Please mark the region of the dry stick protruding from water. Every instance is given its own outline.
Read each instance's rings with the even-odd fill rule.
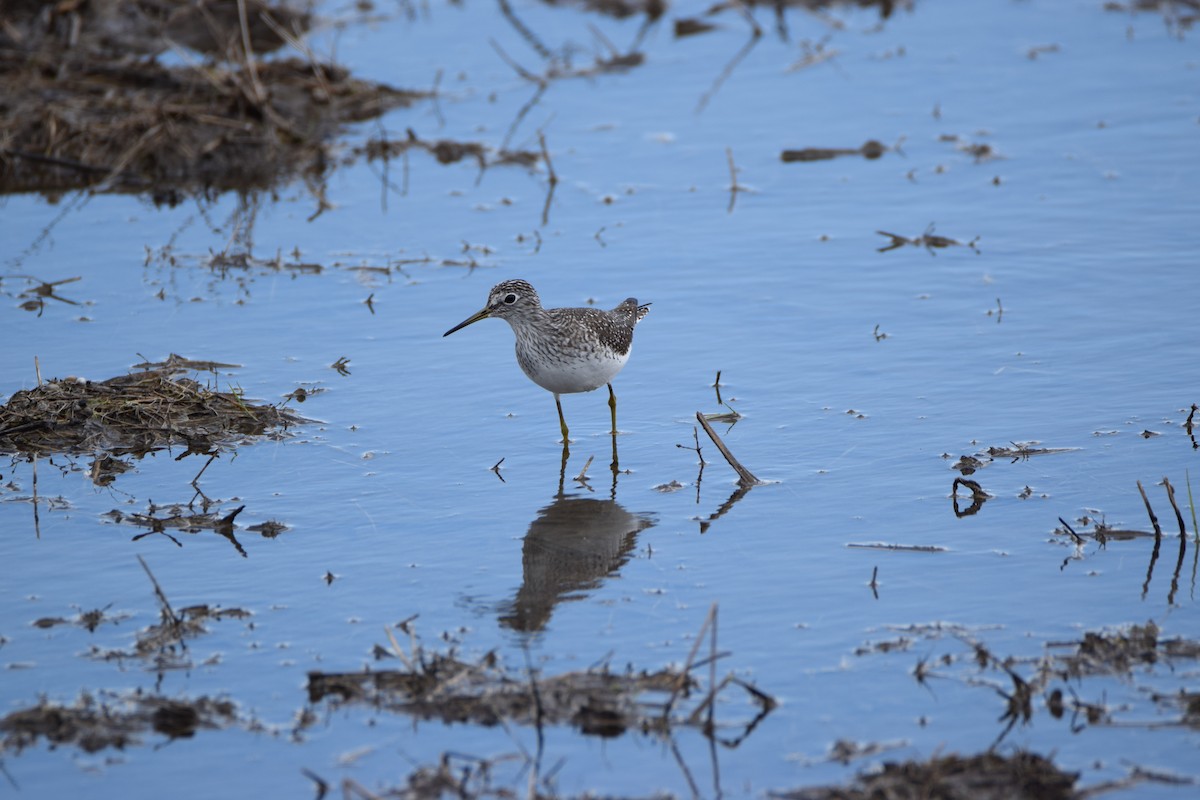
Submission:
[[[1155,533],[1156,540],[1161,539],[1162,531],[1157,518],[1150,504],[1140,480],[1135,482],[1142,498]]]
[[[738,484],[744,488],[749,488],[756,485],[761,485],[763,482],[741,464],[732,454],[715,432],[702,413],[697,411],[696,417],[702,427],[726,460],[739,476]]]
[[[167,618],[172,628],[176,633],[182,649],[186,651],[187,646],[179,629],[183,618],[176,614],[164,592],[147,564],[140,554],[136,556],[138,560],[151,581],[157,598],[162,606],[162,610]]]

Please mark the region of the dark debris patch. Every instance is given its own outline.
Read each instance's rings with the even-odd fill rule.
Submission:
[[[144,193],[171,205],[189,195],[215,191],[264,189],[299,175],[319,178],[332,160],[328,141],[348,123],[369,119],[428,95],[357,79],[342,67],[316,61],[299,40],[310,17],[281,3],[246,1],[252,52],[245,53],[237,3],[224,0],[179,4],[140,0],[98,0],[57,3],[17,0],[6,4],[0,38],[0,194],[38,191],[53,194],[87,187],[95,191]],[[210,57],[209,63],[167,67],[155,59],[174,44],[197,48]],[[261,60],[259,53],[277,46],[290,37],[305,56]]]
[[[934,233],[934,226],[932,222],[921,235],[914,237],[908,237],[880,230],[875,232],[880,235],[891,239],[890,244],[877,248],[877,252],[887,252],[908,245],[916,247],[924,247],[931,256],[936,254],[936,249],[944,249],[950,247],[967,247],[978,255],[980,251],[977,245],[980,237],[964,242]]]
[[[127,513],[115,508],[103,516],[114,523],[139,527],[146,530],[132,537],[132,542],[156,535],[164,536],[176,545],[182,547],[180,539],[176,537],[175,533],[198,534],[204,532],[212,532],[228,540],[242,557],[249,557],[236,535],[238,527],[234,520],[246,508],[243,504],[227,512],[219,502],[204,498],[197,507],[196,503],[160,505],[151,502],[146,512]],[[273,538],[287,528],[281,524],[272,522],[247,529],[262,533],[265,538]]]
[[[1061,771],[1048,759],[1035,753],[1021,752],[1006,756],[988,752],[970,756],[947,755],[927,760],[885,763],[880,771],[859,775],[847,786],[816,787],[769,793],[769,797],[785,800],[909,800],[913,798],[937,798],[941,800],[1015,800],[1021,798],[1044,800],[1070,800],[1079,796],[1074,787],[1079,774]]]
[[[181,375],[185,372],[234,366],[185,359],[174,354],[164,362],[137,365],[143,370],[97,382],[72,378],[49,380],[32,389],[16,391],[0,409],[0,453],[28,456],[93,454],[92,472],[101,486],[110,483],[129,466],[119,458],[128,454],[140,458],[149,453],[174,447],[187,448],[177,459],[189,455],[211,456],[257,437],[281,437],[290,426],[308,421],[284,407],[250,402],[237,390],[222,391]]]
[[[308,676],[309,703],[327,702],[334,708],[355,703],[428,720],[489,726],[511,723],[530,726],[569,725],[586,735],[616,737],[631,731],[669,735],[676,727],[692,727],[727,747],[736,748],[778,704],[771,696],[731,674],[704,689],[692,675],[694,651],[683,669],[667,668],[657,671],[612,671],[608,665],[550,676],[509,670],[490,652],[472,664],[457,657],[454,652],[431,652],[421,647],[405,622],[400,630],[408,630],[414,641],[412,655],[406,654],[389,631],[392,649],[378,647],[376,655],[395,655],[406,665],[404,669],[334,673],[311,671]],[[744,705],[752,711],[752,719],[716,722],[715,715],[718,702],[727,718],[735,701],[722,693],[730,685],[743,691]]]
[[[1121,630],[1102,632],[1086,632],[1080,641],[1060,646],[1074,648],[1074,652],[1056,658],[1066,677],[1077,678],[1089,675],[1125,675],[1140,667],[1153,665],[1161,661],[1172,663],[1179,660],[1200,661],[1200,641],[1181,638],[1160,639],[1160,628],[1151,620],[1144,625],[1132,625]]]
[[[670,669],[657,672],[616,673],[603,669],[536,678],[536,692],[529,678],[507,674],[491,655],[474,664],[461,661],[452,655],[434,654],[423,658],[414,669],[348,673],[309,672],[308,697],[314,703],[329,699],[336,705],[360,703],[420,718],[492,726],[509,721],[525,725],[544,724],[568,724],[587,734],[609,737],[620,735],[631,729],[647,731],[663,728],[660,715],[654,715],[652,706],[638,699],[644,692],[670,693],[677,684],[695,688],[691,679]]]
[[[1045,643],[1041,656],[1013,656],[993,652],[978,633],[961,628],[905,628],[907,637],[932,641],[952,636],[966,647],[922,654],[911,672],[917,682],[928,687],[935,680],[952,680],[966,686],[983,688],[1001,699],[1000,731],[993,745],[993,751],[1018,724],[1027,725],[1043,712],[1069,725],[1073,734],[1093,726],[1142,726],[1150,730],[1196,725],[1199,706],[1193,687],[1182,686],[1175,695],[1164,692],[1163,680],[1186,681],[1200,658],[1200,641],[1184,637],[1164,638],[1157,624],[1150,620],[1145,625],[1132,625],[1112,630],[1084,632],[1078,640]],[[1143,702],[1110,703],[1106,679],[1114,679],[1129,687],[1132,698],[1151,697],[1156,705],[1167,711],[1166,719],[1159,713],[1148,720]],[[855,652],[861,656],[910,651],[906,641],[903,647],[867,646]],[[1128,780],[1157,780],[1135,769]]]
[[[1147,12],[1160,14],[1170,33],[1180,39],[1184,38],[1185,32],[1190,31],[1200,19],[1200,0],[1131,0],[1131,2],[1118,2],[1112,1],[1104,3],[1104,10],[1128,14]]]
[[[355,148],[352,152],[357,156],[365,156],[369,161],[384,160],[401,156],[412,150],[428,152],[442,165],[454,164],[465,160],[474,161],[481,171],[494,166],[516,166],[533,169],[541,158],[539,153],[532,151],[493,149],[481,143],[452,140],[423,140],[410,128],[403,139],[372,138],[363,146]]]
[[[799,149],[787,149],[781,152],[781,160],[786,163],[799,162],[809,162],[829,160],[842,156],[860,156],[868,160],[874,160],[879,158],[891,149],[877,140],[869,140],[860,147],[854,148],[841,148],[811,147]]]
[[[104,609],[94,609],[80,612],[75,618],[53,617],[42,617],[32,622],[33,627],[41,629],[50,629],[64,625],[80,627],[92,633],[101,625],[106,623],[116,624],[128,618],[128,614],[109,614],[107,608]]]
[[[228,619],[245,620],[252,616],[250,612],[239,608],[224,609],[203,604],[181,608],[176,612],[166,607],[162,608],[159,622],[138,632],[133,650],[106,650],[93,646],[90,656],[98,660],[113,661],[136,659],[150,664],[156,669],[186,669],[196,665],[188,646],[189,642],[208,633],[208,624]]]
[[[68,706],[43,700],[36,705],[14,711],[0,719],[0,753],[19,753],[43,740],[52,747],[70,745],[91,754],[109,748],[122,749],[142,743],[140,736],[153,732],[175,739],[190,738],[200,729],[222,729],[237,721],[236,707],[231,701],[204,697],[192,700],[171,698],[134,692],[130,694],[83,695],[72,705]]]

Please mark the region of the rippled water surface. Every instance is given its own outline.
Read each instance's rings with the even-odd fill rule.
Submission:
[[[1007,668],[1028,680],[1043,656],[1065,656],[1086,635],[1154,621],[1164,639],[1200,640],[1195,543],[1182,544],[1162,479],[1167,477],[1190,532],[1196,441],[1184,429],[1191,403],[1200,402],[1197,35],[1156,13],[1123,14],[1096,2],[918,2],[882,21],[875,10],[787,11],[786,38],[769,10],[714,15],[715,31],[677,39],[672,25],[704,14],[707,3],[672,5],[639,41],[642,17],[623,20],[525,2],[513,7],[523,24],[585,74],[549,81],[543,94],[508,62],[540,75],[549,66],[491,3],[379,6],[374,14],[326,4],[314,48],[366,78],[439,94],[348,132],[348,145],[387,133],[541,152],[540,135],[556,174],[469,160],[445,166],[423,151],[386,165],[348,158],[324,185],[328,211],[305,184],[162,209],[134,196],[6,197],[2,207],[3,395],[37,386],[36,358],[43,378],[116,376],[170,353],[240,365],[205,378],[282,403],[299,386],[312,396],[291,405],[314,422],[213,460],[195,484],[222,515],[244,505],[233,531],[143,535],[112,512],[202,502],[192,484],[205,459],[157,452],[102,487],[89,478],[91,457],[5,460],[0,488],[0,713],[82,695],[144,690],[169,697],[222,697],[236,704],[237,724],[172,741],[148,731],[122,751],[44,745],[0,757],[10,784],[36,796],[312,796],[304,771],[382,791],[446,751],[490,757],[536,748],[534,729],[416,722],[392,712],[308,703],[307,672],[397,668],[375,655],[405,619],[429,651],[494,652],[516,675],[532,664],[547,675],[603,664],[652,670],[683,663],[714,604],[718,614],[718,678],[731,672],[779,705],[737,742],[757,711],[732,683],[716,705],[723,743],[713,748],[697,728],[679,728],[672,740],[634,733],[610,739],[547,728],[543,759],[562,793],[763,796],[768,791],[842,780],[879,760],[1027,747],[1080,774],[1080,786],[1121,779],[1136,767],[1197,780],[1197,735],[1177,707],[1154,696],[1198,691],[1196,657],[1134,663],[1131,672],[1055,681],[1070,703],[1061,718],[1036,694],[1029,717],[1009,726]],[[564,468],[552,397],[521,375],[500,321],[483,321],[444,339],[448,328],[479,309],[497,280],[527,278],[548,305],[609,307],[632,295],[652,309],[638,328],[634,354],[617,381],[619,474],[610,471],[611,447],[604,391],[563,397],[574,444]],[[136,632],[160,619],[142,557],[174,607],[203,604],[249,611],[190,641],[186,667],[160,670],[149,659],[96,657],[131,648]],[[742,417],[715,427],[734,455],[766,483],[738,493],[736,476],[696,424],[695,413],[728,412]],[[1139,480],[1167,535],[1072,543],[1059,518],[1088,533],[1093,522],[1149,533]],[[876,139],[889,149],[880,157],[783,162],[782,151],[851,148]],[[39,314],[18,308],[30,274],[60,288]],[[835,741],[887,746],[849,766],[827,757]],[[972,510],[970,489],[954,485],[962,456],[982,462],[971,475],[989,498]],[[88,630],[36,621],[104,608],[109,622]],[[1124,796],[1190,797],[1195,787],[1147,782]],[[589,68],[638,44],[645,63],[621,71]],[[258,262],[212,266],[212,253],[249,251]],[[900,242],[930,233],[956,242],[941,249]],[[288,528],[273,539],[248,527],[275,520]]]

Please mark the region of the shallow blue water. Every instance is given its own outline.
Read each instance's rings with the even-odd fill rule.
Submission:
[[[44,375],[103,379],[170,352],[244,365],[219,379],[274,403],[300,385],[325,389],[299,409],[319,421],[282,442],[255,442],[210,465],[200,486],[248,525],[278,519],[291,529],[273,541],[239,529],[247,558],[215,534],[144,538],[102,515],[191,499],[199,460],[149,456],[107,490],[40,460],[35,530],[31,463],[5,465],[0,552],[10,574],[0,585],[4,711],[95,690],[156,689],[169,696],[226,695],[269,730],[202,732],[195,740],[93,755],[40,749],[5,759],[4,767],[26,791],[148,797],[183,782],[198,794],[309,793],[302,769],[385,788],[447,749],[489,757],[519,748],[503,730],[418,723],[379,712],[317,710],[319,724],[292,741],[308,670],[350,671],[369,664],[386,627],[412,616],[427,648],[449,631],[472,656],[494,649],[516,670],[529,658],[551,673],[609,661],[648,669],[683,661],[712,603],[719,605],[721,664],[782,702],[737,749],[718,749],[722,790],[736,796],[842,779],[855,769],[822,760],[834,740],[903,742],[888,758],[983,750],[1002,733],[1003,700],[960,663],[925,689],[910,675],[920,659],[969,652],[958,637],[920,638],[905,653],[854,654],[914,623],[954,623],[1000,656],[1041,657],[1046,643],[1153,618],[1168,636],[1198,637],[1195,556],[1190,544],[1172,589],[1178,540],[1168,539],[1148,581],[1151,540],[1087,545],[1078,561],[1053,529],[1088,512],[1118,527],[1147,529],[1140,479],[1168,533],[1176,527],[1159,480],[1168,475],[1184,503],[1196,452],[1181,426],[1200,386],[1195,320],[1197,52],[1195,36],[1174,37],[1158,17],[1105,13],[1099,3],[930,3],[878,25],[870,14],[837,12],[846,29],[791,12],[789,43],[768,32],[698,114],[695,107],[747,36],[743,21],[727,14],[717,32],[679,40],[656,28],[638,70],[555,82],[513,135],[512,146],[535,149],[542,129],[560,180],[544,226],[545,174],[409,158],[408,194],[382,197],[378,176],[360,162],[333,173],[327,195],[336,207],[308,223],[316,202],[299,185],[260,205],[252,223],[255,255],[299,252],[323,272],[210,271],[203,259],[232,237],[238,199],[165,211],[132,198],[92,197],[37,237],[62,209],[32,197],[7,198],[0,213],[7,293],[28,273],[45,280],[83,276],[38,318],[5,299],[4,394],[35,385],[34,356]],[[558,494],[560,455],[552,399],[519,374],[506,326],[491,320],[442,339],[441,333],[480,307],[494,281],[525,276],[551,305],[653,301],[619,380],[619,508],[646,521],[616,572],[551,608],[543,631],[524,635],[502,621],[523,583],[525,535]],[[390,113],[386,130],[499,144],[533,90],[487,44],[490,37],[530,70],[538,60],[490,6],[473,5],[324,32],[313,39],[362,76],[422,89],[443,69],[441,103]],[[1130,763],[1195,776],[1195,731],[1071,725],[1040,711],[1003,741],[1049,753],[1088,784],[1125,775]],[[545,744],[562,792],[689,792],[686,777],[665,744],[633,735],[606,742],[553,728]],[[124,648],[158,613],[139,553],[177,607],[202,602],[253,611],[252,621],[217,621],[192,645],[195,667],[157,677],[140,663],[89,660],[89,647]],[[610,498],[606,398],[596,393],[563,398],[574,440],[564,483],[572,496]],[[1196,663],[1138,669],[1131,680],[1088,678],[1075,688],[1124,723],[1168,719],[1144,691],[1195,690]],[[699,533],[735,489],[733,475],[701,433],[706,467],[697,493],[694,412],[719,411],[711,384],[720,369],[723,397],[745,418],[719,431],[735,454],[770,485],[757,487]],[[974,476],[993,496],[975,516],[956,518],[950,497],[956,459],[1018,440],[1070,451],[990,464]],[[516,10],[551,45],[592,44],[589,21],[621,46],[639,25],[524,4]],[[901,154],[781,164],[781,149],[901,140]],[[31,627],[34,619],[108,606],[128,618],[96,630]],[[707,741],[685,730],[677,743],[703,794],[714,794]],[[891,249],[878,229],[916,238],[933,222],[937,233],[978,247]],[[835,58],[798,71],[799,41],[827,37]],[[991,144],[1000,157],[977,164],[944,135]],[[876,542],[944,547],[944,553],[892,552],[848,546]],[[730,691],[718,718],[746,721],[754,711]],[[729,212],[729,147],[746,187]],[[352,269],[430,257],[385,277]],[[1142,784],[1135,796],[1185,797],[1189,789]],[[177,266],[145,256],[171,243]],[[571,481],[591,455],[589,490]],[[476,257],[478,269],[437,263]],[[344,355],[349,377],[328,368]],[[1030,47],[1059,45],[1031,60]]]

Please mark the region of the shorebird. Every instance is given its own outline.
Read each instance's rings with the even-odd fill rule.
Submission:
[[[509,323],[515,335],[515,349],[518,363],[531,380],[554,395],[564,444],[568,444],[569,431],[563,414],[560,394],[588,392],[607,384],[612,421],[612,435],[616,435],[616,401],[611,382],[629,359],[635,325],[649,312],[648,304],[640,304],[632,296],[610,310],[590,308],[543,308],[536,290],[527,281],[517,279],[503,281],[492,288],[485,307],[446,332],[446,336],[483,319],[492,317],[502,319]]]

